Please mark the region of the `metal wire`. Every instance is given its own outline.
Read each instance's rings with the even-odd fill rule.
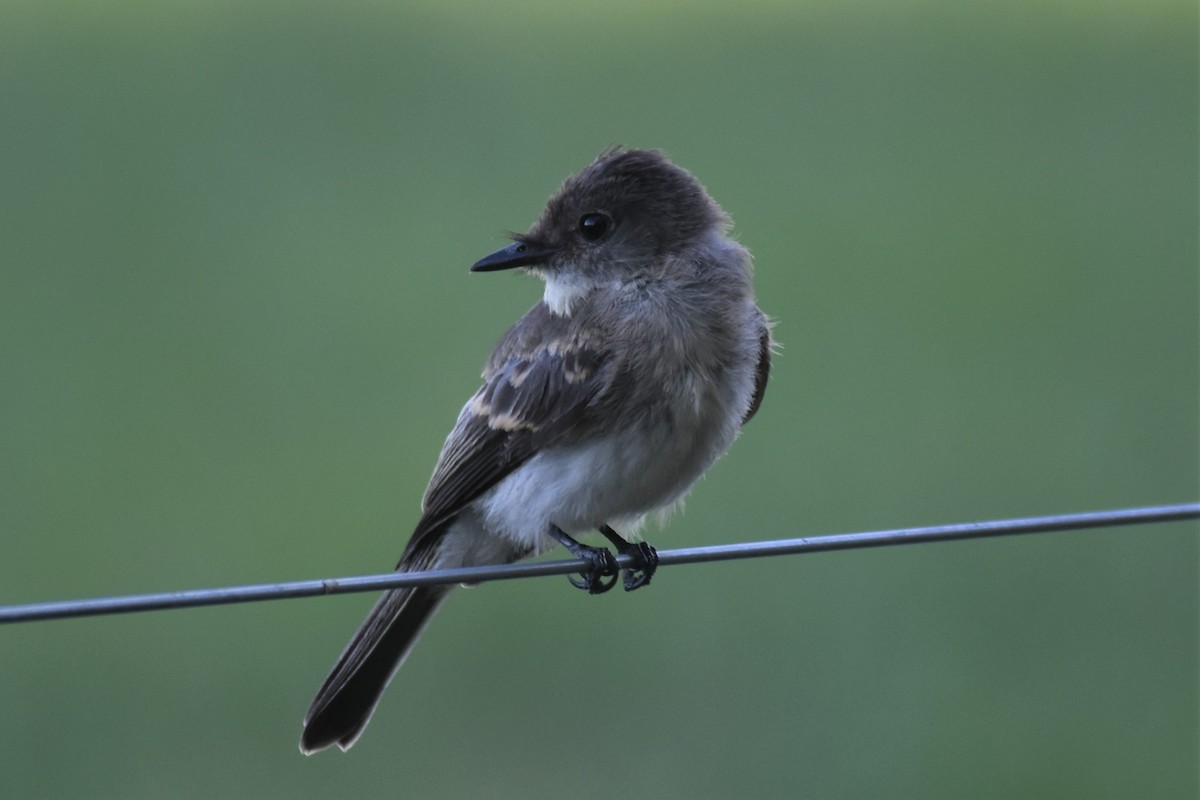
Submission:
[[[588,565],[583,560],[562,560],[314,580],[4,606],[0,606],[0,624],[303,597],[384,590],[394,588],[438,584],[468,583],[578,573]],[[1200,519],[1200,502],[1181,504],[1051,516],[831,535],[659,551],[660,566],[862,548],[1162,522]],[[631,556],[620,555],[615,558],[621,566],[630,566]]]

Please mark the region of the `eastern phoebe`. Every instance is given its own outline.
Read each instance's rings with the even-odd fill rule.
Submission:
[[[759,407],[767,383],[772,343],[770,324],[753,299],[751,254],[726,234],[732,222],[696,179],[657,151],[612,148],[564,183],[529,231],[472,266],[473,273],[519,267],[545,281],[544,296],[503,337],[485,364],[482,386],[465,405],[443,447],[422,504],[423,513],[396,569],[410,571],[511,562],[562,544],[592,566],[575,584],[595,594],[611,588],[619,571],[609,550],[581,545],[572,537],[598,529],[620,552],[633,554],[636,566],[625,573],[626,590],[648,583],[657,559],[651,546],[629,543],[616,532],[634,533],[650,512],[668,512],[727,448]],[[308,755],[335,744],[345,751],[359,738],[387,685],[452,587],[429,586],[386,591],[351,640],[309,707],[299,748]]]

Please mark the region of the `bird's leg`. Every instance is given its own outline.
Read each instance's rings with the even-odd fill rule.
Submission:
[[[588,570],[582,573],[582,580],[576,580],[573,576],[568,576],[569,581],[578,588],[585,589],[590,594],[598,594],[606,592],[614,587],[620,570],[611,552],[605,548],[599,548],[581,544],[552,523],[548,533],[576,557],[589,562],[590,566]],[[611,580],[604,579],[611,575]]]
[[[655,548],[644,542],[632,543],[626,540],[607,525],[602,525],[600,531],[617,549],[620,554],[626,554],[632,556],[634,560],[634,565],[624,571],[624,587],[626,591],[632,591],[643,586],[648,585],[657,567],[659,559]]]

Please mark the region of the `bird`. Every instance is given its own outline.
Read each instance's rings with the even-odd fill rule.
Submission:
[[[626,591],[648,585],[658,561],[655,549],[643,541],[630,542],[649,515],[667,516],[759,410],[770,375],[774,324],[755,303],[751,253],[729,235],[733,222],[695,177],[659,150],[613,146],[565,181],[527,232],[511,235],[512,243],[473,264],[471,273],[518,268],[544,281],[543,297],[505,333],[485,363],[482,385],[464,405],[443,446],[421,504],[421,515],[395,569],[402,572],[509,563],[560,545],[589,565],[573,584],[595,595],[611,589],[620,571],[610,550],[581,544],[575,537],[597,530],[631,562],[623,573]],[[389,590],[382,595],[345,648],[305,714],[300,750],[308,755],[335,745],[346,751],[359,739],[387,686],[453,587],[431,585]]]

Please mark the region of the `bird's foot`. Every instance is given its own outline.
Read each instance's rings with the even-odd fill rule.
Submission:
[[[620,569],[612,553],[605,548],[592,547],[578,542],[556,526],[551,526],[550,534],[570,551],[572,555],[589,563],[589,568],[581,574],[580,580],[568,575],[568,579],[573,586],[585,590],[590,594],[599,594],[609,591],[615,585]]]
[[[607,524],[600,528],[601,533],[612,542],[620,554],[632,556],[634,564],[624,570],[623,581],[625,590],[629,592],[649,584],[658,566],[659,559],[655,548],[645,542],[632,543],[626,540],[618,534]]]

